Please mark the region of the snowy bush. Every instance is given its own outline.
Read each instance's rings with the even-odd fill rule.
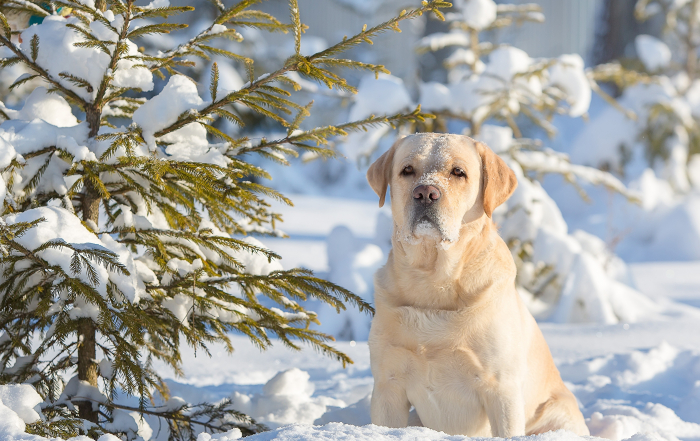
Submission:
[[[309,151],[318,156],[333,156],[328,139],[373,125],[424,121],[421,111],[390,116],[371,116],[336,126],[300,128],[312,105],[299,105],[290,97],[302,81],[315,81],[332,89],[355,92],[341,75],[342,68],[355,68],[380,74],[384,67],[336,57],[386,30],[398,30],[398,23],[448,5],[434,0],[308,56],[301,53],[302,25],[296,0],[289,0],[291,24],[284,24],[268,14],[249,8],[257,1],[245,0],[228,7],[216,1],[217,15],[205,28],[156,51],[137,46],[148,36],[169,34],[188,27],[167,18],[194,10],[157,0],[141,7],[133,1],[69,1],[3,3],[4,12],[31,18],[15,32],[4,15],[0,15],[0,42],[6,55],[0,62],[1,67],[21,66],[30,73],[16,77],[11,90],[35,80],[40,83],[16,106],[0,105],[4,119],[0,129],[0,382],[31,384],[41,397],[40,412],[14,407],[24,423],[11,418],[12,427],[51,437],[85,434],[108,441],[116,434],[126,439],[149,438],[152,432],[141,416],[159,417],[166,425],[171,439],[193,439],[201,431],[228,433],[210,439],[252,433],[264,429],[229,400],[213,404],[190,404],[170,393],[153,364],[159,361],[179,373],[182,342],[208,355],[208,346],[219,342],[232,352],[230,332],[241,332],[262,349],[269,347],[273,338],[293,349],[303,342],[345,364],[352,360],[326,342],[333,337],[310,327],[318,316],[300,304],[311,297],[339,312],[349,304],[367,312],[372,306],[348,290],[319,278],[306,269],[282,269],[277,255],[248,234],[282,236],[276,225],[282,219],[270,209],[269,197],[289,204],[285,197],[260,182],[272,176],[248,160],[256,154],[286,163],[285,157]],[[242,28],[289,32],[294,54],[272,72],[257,72],[254,60],[216,45],[219,39],[243,41]],[[212,55],[228,58],[228,67],[211,63],[208,97],[182,72]],[[251,114],[283,134],[278,138],[252,141],[237,130],[226,131],[232,124],[240,127]],[[249,72],[248,83],[219,80],[236,63]],[[36,393],[24,389],[22,402],[35,404]]]

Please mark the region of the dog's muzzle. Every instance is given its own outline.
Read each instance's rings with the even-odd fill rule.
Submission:
[[[415,187],[412,194],[413,198],[413,203],[411,209],[411,230],[414,235],[427,226],[433,227],[436,232],[442,234],[442,227],[438,211],[439,201],[442,194],[438,187],[431,185],[420,185]]]

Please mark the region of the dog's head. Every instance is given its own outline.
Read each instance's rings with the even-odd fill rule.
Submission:
[[[444,242],[453,242],[458,239],[462,225],[478,220],[485,214],[490,217],[496,207],[503,203],[510,196],[517,186],[516,176],[500,157],[494,153],[484,144],[462,135],[423,133],[402,138],[370,166],[367,175],[370,185],[380,198],[379,206],[383,206],[387,189],[390,185],[392,210],[397,234],[402,240],[415,241],[431,238]]]

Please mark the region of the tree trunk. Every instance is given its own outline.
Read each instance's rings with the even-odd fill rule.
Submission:
[[[96,327],[94,322],[89,318],[79,319],[79,333],[82,340],[78,350],[78,379],[88,383],[93,386],[97,387],[97,366],[95,362],[96,354]],[[98,423],[98,412],[93,409],[93,402],[89,401],[78,402],[79,417],[94,423]]]
[[[101,110],[93,106],[86,108],[86,120],[90,129],[89,138],[94,138],[98,134],[100,126],[101,114]]]
[[[101,198],[98,192],[90,181],[85,180],[84,183],[82,198],[82,207],[83,221],[90,221],[94,222],[95,226],[99,226],[99,213]],[[94,138],[99,132],[101,116],[101,112],[98,108],[91,106],[86,109],[86,120],[90,129],[89,134],[89,138]]]
[[[605,63],[632,55],[628,51],[628,47],[634,46],[635,37],[643,33],[657,36],[661,35],[664,23],[661,14],[643,22],[637,21],[634,14],[635,6],[638,0],[603,0],[602,5],[602,16],[598,19],[593,54],[594,64]]]
[[[99,194],[92,184],[87,180],[84,184],[84,190],[82,196],[82,207],[83,221],[93,221],[95,226],[99,226],[99,214],[101,199]]]
[[[80,340],[78,351],[78,379],[86,382],[97,388],[98,375],[96,361],[96,325],[91,318],[80,318],[78,326],[78,332]],[[82,196],[82,209],[83,221],[93,221],[95,226],[99,225],[99,214],[101,198],[95,188],[89,181],[85,181]],[[99,130],[101,113],[97,108],[87,108],[86,113],[86,119],[90,128],[89,137],[92,138],[96,136]],[[93,409],[93,402],[89,401],[78,402],[79,417],[94,423],[98,423],[98,412]]]
[[[695,35],[697,31],[698,23],[698,9],[700,6],[700,1],[694,0],[691,6],[691,12],[688,25],[689,29],[687,31],[688,34],[686,43],[687,47],[686,71],[691,81],[695,79],[697,75],[697,61],[698,63],[697,51],[698,47],[695,41]]]

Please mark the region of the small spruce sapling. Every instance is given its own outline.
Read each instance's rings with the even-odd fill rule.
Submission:
[[[414,123],[426,120],[419,108],[408,114],[376,116],[345,124],[299,130],[312,105],[300,106],[289,98],[299,85],[285,74],[293,72],[331,88],[354,92],[339,73],[344,67],[384,73],[385,67],[338,58],[343,52],[424,13],[439,13],[449,3],[431,0],[315,54],[303,57],[299,51],[303,30],[297,0],[289,0],[291,24],[285,24],[266,13],[250,9],[258,0],[242,0],[229,7],[217,0],[218,16],[208,28],[174,48],[148,53],[133,42],[143,35],[174,33],[187,25],[167,22],[174,15],[191,12],[193,7],[173,7],[157,2],[138,7],[133,0],[41,1],[9,0],[1,4],[3,12],[41,18],[39,23],[14,32],[4,14],[0,15],[0,42],[6,55],[0,62],[0,68],[21,64],[32,73],[18,77],[11,89],[36,79],[44,85],[33,90],[19,111],[1,105],[5,121],[0,127],[0,331],[0,381],[31,383],[43,397],[44,420],[27,429],[48,436],[114,433],[133,439],[139,436],[136,424],[121,426],[115,422],[129,412],[157,417],[168,423],[170,439],[193,440],[199,431],[220,432],[237,428],[248,435],[264,428],[231,407],[229,402],[193,405],[171,397],[152,363],[159,360],[180,373],[182,343],[204,354],[214,342],[232,351],[230,332],[241,332],[263,350],[276,340],[295,350],[302,342],[345,364],[352,360],[327,343],[333,338],[310,328],[317,317],[297,302],[316,297],[339,310],[351,305],[369,313],[373,308],[357,296],[302,269],[283,270],[276,260],[279,256],[248,235],[283,235],[276,227],[282,218],[270,210],[269,197],[290,204],[288,198],[258,182],[270,177],[265,170],[246,161],[253,154],[274,157],[306,151],[333,157],[328,140],[372,125]],[[292,33],[296,51],[278,70],[255,77],[255,61],[214,45],[216,38],[241,40],[240,25]],[[211,68],[211,102],[200,98],[195,84],[180,71],[214,54],[246,66],[250,79],[239,91],[218,90],[218,65]],[[215,123],[220,117],[242,126],[241,106],[285,128],[287,135],[275,140],[234,137],[218,129]],[[138,398],[138,406],[128,406],[118,399],[120,394]],[[154,75],[167,84],[153,97]],[[78,122],[71,110],[78,110],[84,121]]]

